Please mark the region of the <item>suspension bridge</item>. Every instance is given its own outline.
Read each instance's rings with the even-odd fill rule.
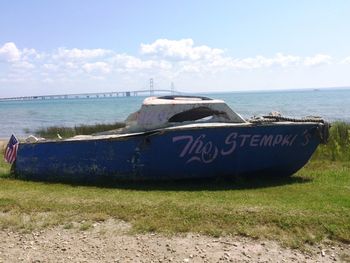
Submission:
[[[12,101],[35,100],[43,100],[64,99],[78,99],[101,98],[120,97],[141,96],[145,96],[149,95],[151,96],[165,94],[174,94],[172,95],[182,94],[173,90],[167,89],[154,89],[150,90],[149,89],[145,90],[123,91],[101,92],[88,93],[66,94],[45,95],[31,96],[20,96],[16,97],[0,98],[0,101]]]
[[[175,83],[171,82],[171,89],[154,89],[154,83],[151,77],[149,84],[150,85],[149,89],[138,90],[128,91],[121,91],[101,92],[87,93],[65,94],[46,95],[30,96],[20,96],[14,97],[0,98],[0,102],[3,101],[14,101],[37,100],[44,100],[65,99],[78,99],[101,98],[119,97],[142,96],[147,96],[147,95],[151,96],[165,94],[180,95],[180,92],[175,91],[174,84]]]

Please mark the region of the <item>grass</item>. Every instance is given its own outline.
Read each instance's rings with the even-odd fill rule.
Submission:
[[[0,161],[0,227],[27,230],[62,224],[66,229],[73,227],[72,222],[86,222],[79,227],[83,231],[90,228],[93,222],[114,218],[124,220],[131,223],[133,232],[154,232],[173,233],[196,232],[216,236],[235,234],[259,238],[275,239],[290,247],[301,247],[304,243],[314,244],[326,239],[350,243],[350,161],[340,153],[346,153],[347,149],[341,147],[334,160],[327,160],[328,156],[334,150],[326,148],[336,145],[332,143],[319,149],[312,161],[295,175],[289,178],[273,179],[257,179],[215,180],[153,183],[118,182],[110,185],[90,186],[21,181],[10,178],[9,166]],[[338,132],[331,131],[332,136]]]
[[[117,122],[109,124],[102,124],[104,123],[99,124],[89,125],[82,125],[71,127],[57,126],[53,126],[46,128],[39,129],[35,131],[35,135],[45,138],[49,139],[53,139],[58,137],[57,134],[58,134],[63,138],[67,138],[72,137],[78,135],[89,135],[95,133],[111,130],[117,129],[120,128],[125,127],[125,123]]]
[[[313,156],[313,160],[321,160],[342,161],[346,161],[350,162],[350,124],[342,122],[337,122],[332,124],[330,131],[330,136],[327,145],[320,145],[317,150]]]

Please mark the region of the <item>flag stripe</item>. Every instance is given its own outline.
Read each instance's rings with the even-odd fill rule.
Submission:
[[[18,147],[19,143],[15,136],[13,135],[12,135],[9,141],[5,150],[4,158],[8,163],[12,163],[16,160]]]

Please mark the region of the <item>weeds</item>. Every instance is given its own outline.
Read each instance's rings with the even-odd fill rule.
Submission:
[[[89,135],[95,133],[111,130],[117,129],[120,128],[125,127],[125,123],[115,122],[117,123],[107,124],[103,124],[85,125],[81,125],[73,127],[56,126],[52,126],[47,128],[40,129],[35,131],[35,134],[38,136],[49,139],[57,138],[58,134],[63,138],[67,138],[72,137],[78,135]]]
[[[350,124],[342,122],[337,122],[332,124],[330,131],[330,135],[328,143],[325,145],[320,145],[317,149],[313,156],[312,160],[319,160],[342,161],[350,161]]]

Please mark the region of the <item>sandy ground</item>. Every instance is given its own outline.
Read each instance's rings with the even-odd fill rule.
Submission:
[[[76,223],[70,228],[59,226],[42,230],[38,232],[24,233],[0,230],[0,262],[134,262],[350,262],[350,245],[344,244],[325,244],[307,248],[307,252],[285,248],[272,241],[254,240],[242,237],[228,237],[216,238],[194,234],[167,236],[157,234],[129,235],[130,225],[124,222],[111,220],[100,223],[96,223],[90,228],[86,230],[81,230],[82,223]]]

